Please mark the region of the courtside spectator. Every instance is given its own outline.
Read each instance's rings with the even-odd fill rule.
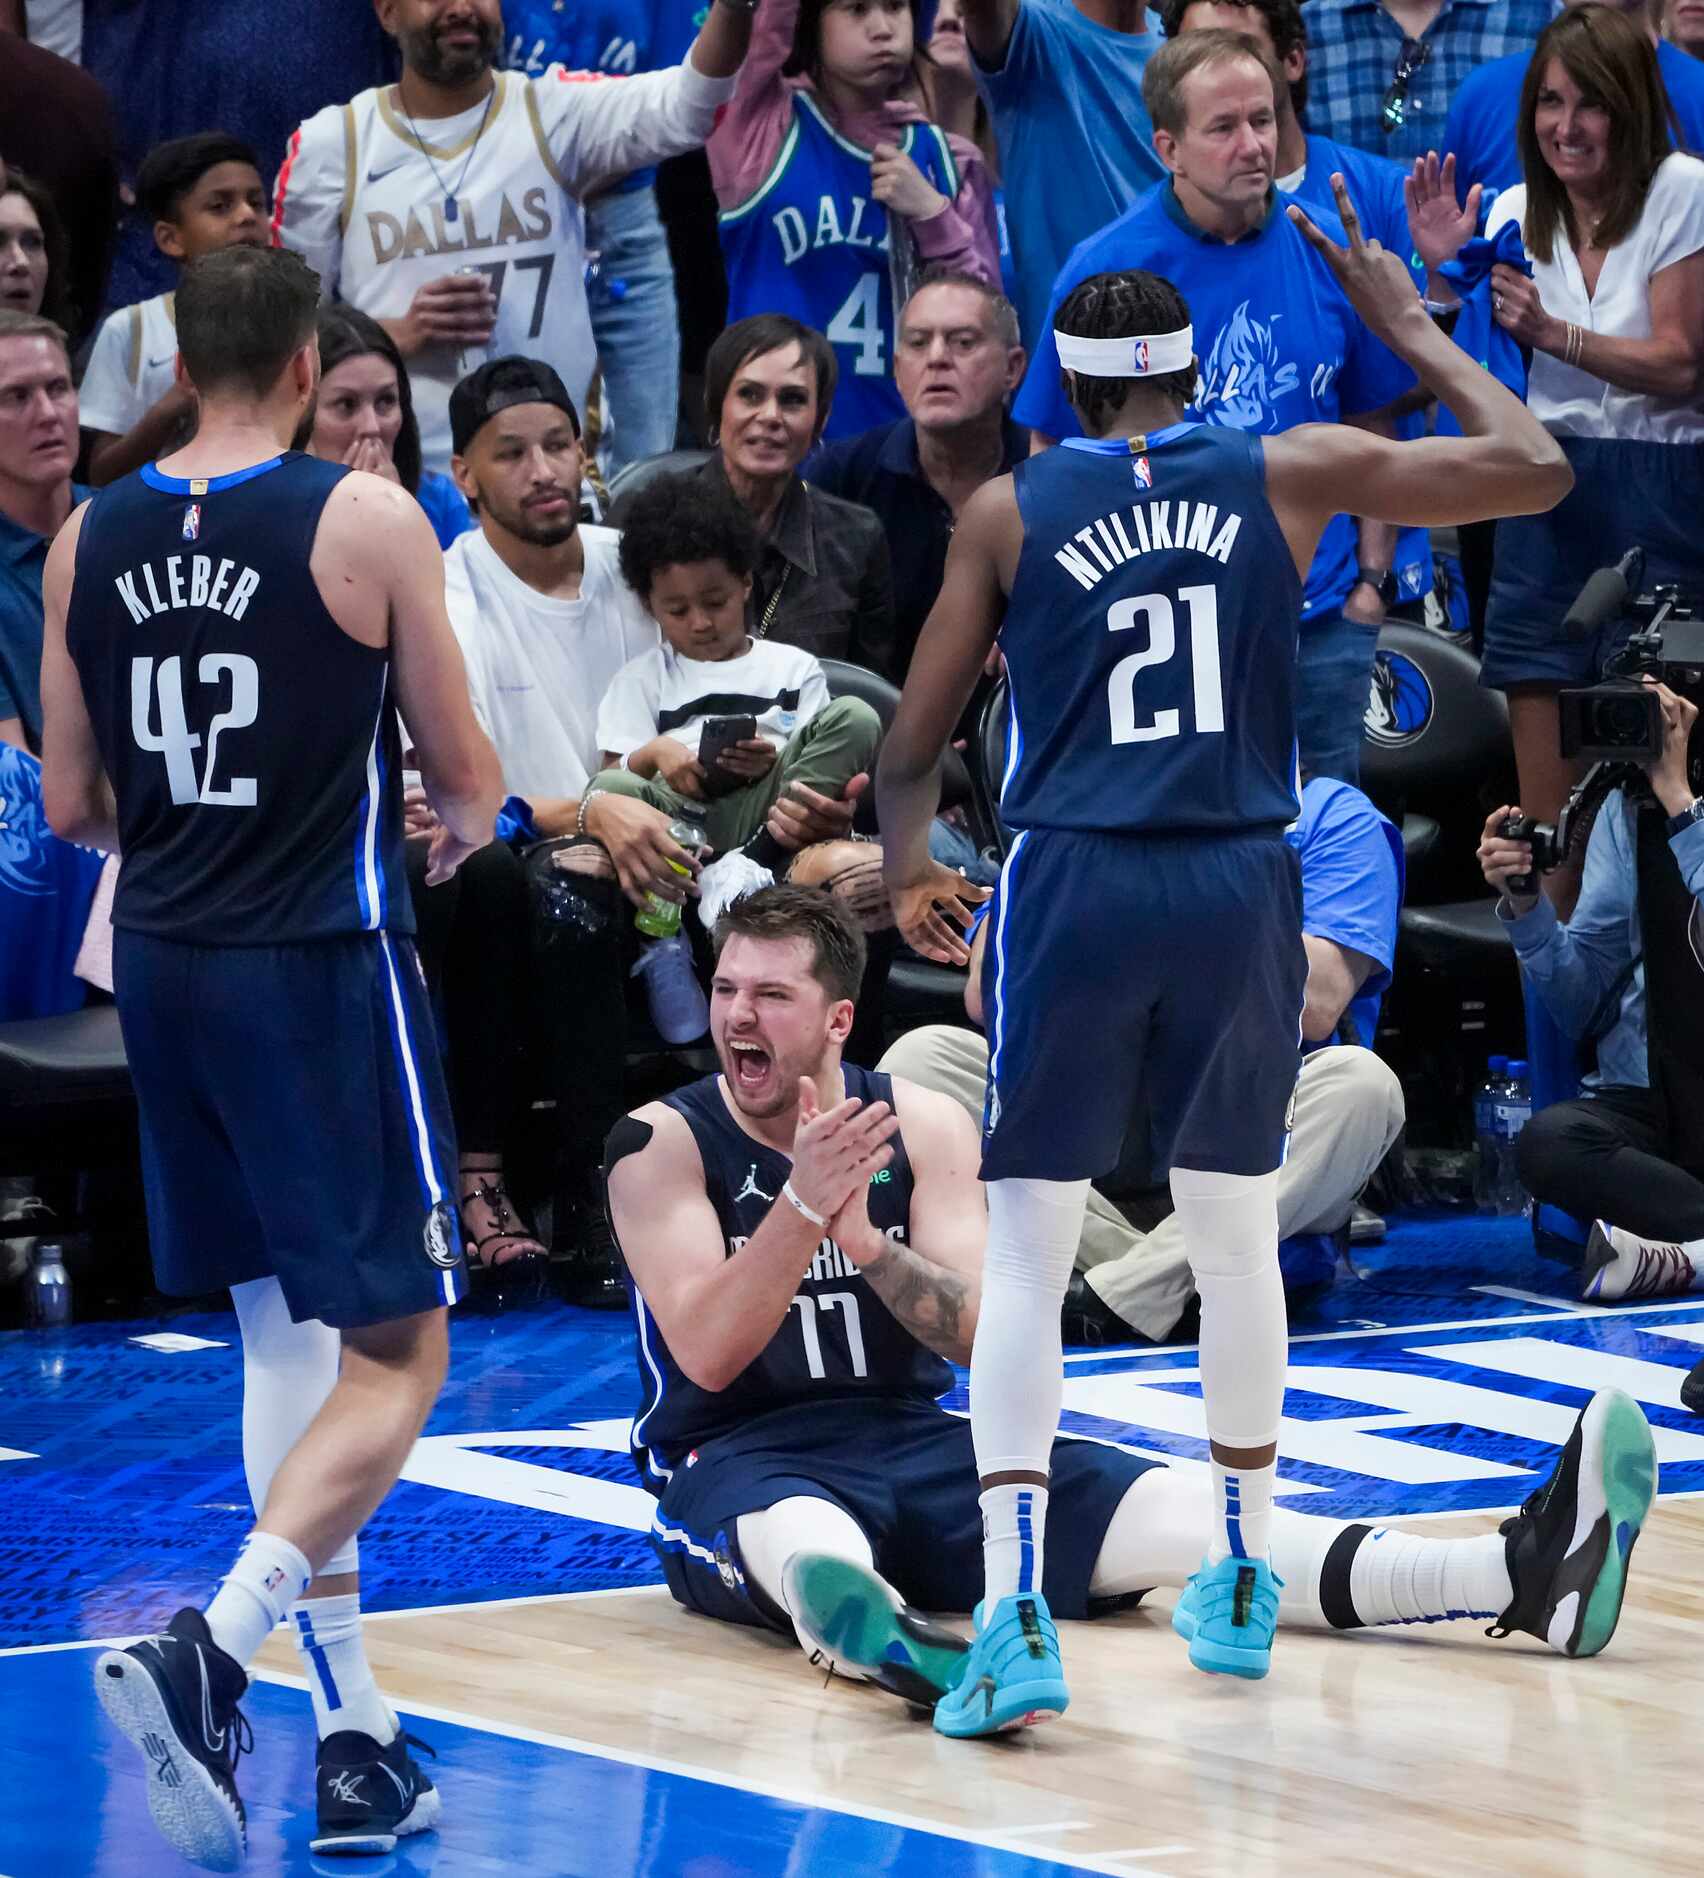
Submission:
[[[22,170],[12,165],[0,179],[0,308],[24,314],[39,314],[70,332],[73,312],[69,298],[68,248],[64,227],[51,195]]]
[[[1704,0],[1670,0],[1662,19],[1664,40],[1696,59],[1704,59]]]
[[[800,478],[799,467],[820,439],[836,390],[835,352],[820,333],[784,315],[758,315],[729,327],[715,340],[705,363],[705,413],[714,453],[696,474],[731,488],[752,517],[763,543],[747,614],[754,638],[774,638],[820,656],[850,660],[899,682],[904,673],[895,656],[891,565],[883,528],[870,511],[813,488]],[[625,505],[618,502],[611,518],[620,526]]]
[[[1038,343],[1055,279],[1076,245],[1112,220],[1164,178],[1142,94],[1143,70],[1160,43],[1142,0],[963,0],[963,26],[993,121],[1012,256],[1012,281],[1023,343],[1033,352]]]
[[[758,314],[783,313],[822,331],[836,351],[840,387],[832,410],[824,409],[825,434],[839,438],[903,415],[890,375],[897,304],[927,264],[944,264],[999,280],[998,245],[989,180],[977,147],[930,124],[905,98],[915,87],[914,0],[760,0],[751,51],[733,100],[708,143],[733,324]]]
[[[1054,309],[1081,283],[1098,274],[1143,267],[1174,283],[1190,309],[1197,368],[1189,414],[1205,422],[1269,435],[1309,422],[1358,417],[1390,433],[1382,412],[1413,386],[1413,375],[1368,331],[1320,255],[1289,220],[1274,184],[1278,134],[1276,97],[1285,80],[1245,36],[1204,30],[1168,42],[1149,64],[1145,79],[1149,112],[1170,180],[1075,251],[1055,284]],[[1356,781],[1378,618],[1360,569],[1373,557],[1386,570],[1391,530],[1339,517],[1327,527],[1304,584],[1299,653],[1298,719],[1303,763],[1320,775]],[[1081,434],[1062,385],[1051,312],[1016,404],[1015,415],[1049,440]],[[1322,207],[1310,211],[1317,226],[1338,226]],[[1370,608],[1348,606],[1357,589]]]
[[[1464,199],[1474,184],[1482,186],[1481,215],[1487,214],[1497,193],[1523,180],[1517,134],[1522,88],[1531,57],[1530,48],[1525,47],[1475,70],[1464,80],[1452,104],[1439,151],[1454,155],[1457,190]],[[1695,154],[1704,152],[1704,65],[1658,35],[1659,0],[1620,0],[1620,9],[1654,44],[1660,73],[1679,128],[1677,147]],[[1704,38],[1704,0],[1681,0],[1682,6],[1692,6]]]
[[[119,210],[119,179],[113,106],[102,86],[68,59],[0,30],[0,158],[26,172],[53,201],[67,236],[67,272],[51,300],[60,307],[49,315],[65,324],[74,346],[79,345],[102,311]],[[74,321],[63,317],[67,308],[75,309]]]
[[[771,884],[792,858],[766,826],[771,803],[794,781],[837,799],[855,775],[870,773],[881,737],[880,719],[863,699],[830,699],[823,667],[810,652],[747,632],[747,607],[760,545],[751,517],[730,490],[695,476],[658,479],[639,492],[625,514],[620,550],[622,575],[658,624],[664,644],[635,658],[615,677],[598,710],[598,737],[607,767],[592,786],[634,795],[676,817],[683,814],[701,822],[715,856],[699,877],[699,918],[707,930],[742,893]],[[707,752],[704,738],[738,710],[755,731]],[[697,1028],[678,1042],[701,1034],[708,1014],[701,1007]]]
[[[183,439],[193,418],[193,392],[176,374],[177,348],[174,291],[112,313],[100,327],[82,384],[82,421],[90,433],[89,472],[92,484],[102,486],[172,450]],[[212,130],[159,146],[143,163],[137,182],[138,210],[151,225],[158,250],[180,268],[201,256],[232,246],[268,245],[266,192],[252,149],[240,139]]]
[[[891,666],[900,679],[938,592],[957,515],[976,489],[1029,454],[1028,433],[1008,416],[1007,403],[1022,378],[1025,361],[1015,310],[1002,294],[974,276],[933,269],[902,309],[893,375],[908,415],[817,449],[802,471],[810,485],[871,510],[882,523],[893,564],[895,629]]]
[[[674,269],[657,202],[655,167],[648,165],[599,187],[585,199],[587,251],[594,257],[587,294],[602,393],[588,416],[588,447],[595,447],[606,481],[628,463],[670,450],[677,438],[681,352]],[[566,7],[557,0],[505,0],[506,66],[530,77],[541,77],[551,65],[619,77],[680,63],[695,33],[693,0],[603,0]]]
[[[393,339],[376,321],[352,307],[339,305],[323,309],[318,324],[321,370],[312,434],[306,447],[313,455],[395,480],[421,503],[444,549],[475,525],[465,498],[450,478],[422,469],[418,423],[414,415],[409,374]]]
[[[70,480],[77,455],[78,405],[64,331],[48,320],[12,311],[0,311],[0,740],[39,753],[41,730],[40,668],[43,646],[42,578],[49,546],[76,504],[90,493]]]
[[[1553,0],[1304,0],[1303,13],[1312,50],[1312,88],[1308,118],[1310,127],[1343,142],[1408,163],[1437,147],[1456,92],[1470,72],[1492,60],[1529,48],[1554,11]]]
[[[560,374],[577,409],[583,408],[595,361],[585,282],[587,259],[581,194],[607,180],[702,143],[727,100],[751,30],[751,12],[727,0],[714,0],[684,64],[611,83],[553,67],[537,80],[497,69],[505,47],[498,0],[469,0],[452,13],[430,0],[381,0],[380,16],[403,52],[402,80],[320,111],[292,137],[275,189],[273,229],[278,242],[301,252],[320,275],[326,296],[352,303],[385,323],[410,367],[426,465],[442,471],[452,450],[448,409],[451,387],[488,357],[524,353],[546,361]]]
[[[1499,194],[1487,223],[1487,234],[1519,233],[1532,270],[1499,263],[1490,276],[1493,317],[1531,356],[1527,404],[1558,439],[1575,472],[1575,487],[1550,514],[1499,522],[1481,680],[1508,693],[1522,807],[1538,820],[1554,821],[1575,779],[1575,765],[1559,753],[1558,689],[1592,680],[1628,626],[1618,619],[1583,641],[1564,640],[1558,624],[1590,574],[1636,545],[1646,550],[1645,584],[1676,581],[1693,593],[1704,583],[1698,495],[1704,484],[1704,162],[1671,150],[1663,85],[1653,45],[1642,27],[1611,7],[1587,4],[1566,10],[1542,33],[1524,81],[1519,126],[1524,182]],[[1547,890],[1565,913],[1579,889],[1578,863],[1547,876]],[[1434,269],[1464,233],[1446,219],[1427,261]],[[1434,275],[1433,295],[1454,298],[1451,284]]]
[[[1412,251],[1404,190],[1406,171],[1390,160],[1302,129],[1308,90],[1306,30],[1298,0],[1169,0],[1160,11],[1168,39],[1191,30],[1222,29],[1249,35],[1285,80],[1276,94],[1278,129],[1275,182],[1277,190],[1329,215],[1337,214],[1330,177],[1342,173],[1366,232],[1392,252],[1409,259],[1418,287],[1424,289],[1425,271]],[[1421,527],[1399,531],[1363,521],[1359,527],[1357,581],[1344,604],[1345,614],[1363,624],[1378,625],[1392,606],[1413,606],[1431,591],[1434,577],[1429,532]],[[1413,438],[1425,433],[1425,414],[1416,412],[1398,421],[1394,434]]]

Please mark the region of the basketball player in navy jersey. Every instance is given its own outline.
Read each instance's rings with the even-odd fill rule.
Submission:
[[[1266,1674],[1278,1597],[1267,1555],[1287,1345],[1274,1198],[1296,1068],[1305,971],[1296,862],[1281,834],[1297,812],[1293,675],[1301,574],[1334,512],[1420,526],[1549,509],[1571,486],[1566,460],[1521,404],[1433,328],[1400,259],[1365,241],[1340,177],[1332,180],[1349,248],[1287,211],[1329,261],[1363,320],[1461,420],[1463,438],[1397,443],[1348,426],[1310,425],[1273,438],[1181,422],[1196,376],[1187,309],[1171,284],[1140,271],[1096,276],[1074,291],[1057,318],[1063,380],[1086,433],[982,487],[959,518],[942,592],[921,637],[876,782],[888,885],[904,936],[931,958],[964,963],[971,895],[926,853],[941,751],[997,638],[1014,701],[1001,814],[1018,832],[999,887],[982,982],[992,1044],[982,1163],[991,1214],[970,1400],[985,1523],[986,1604],[970,1673],[934,1715],[942,1733],[988,1734],[1044,1684],[1054,1711],[1068,1699],[1042,1584],[1050,1445],[1062,1398],[1058,1309],[1072,1269],[1088,1181],[1113,1167],[1138,1086],[1151,1093],[1150,1152],[1170,1177],[1202,1306],[1201,1373],[1219,1508],[1206,1559],[1178,1610],[1198,1668],[1253,1677]]]
[[[290,1329],[337,1332],[342,1346],[324,1395],[272,1393],[266,1464],[244,1439],[258,1521],[207,1610],[180,1610],[163,1633],[97,1659],[96,1686],[107,1712],[144,1753],[154,1820],[183,1855],[212,1870],[235,1870],[247,1845],[233,1762],[249,1736],[238,1706],[250,1658],[294,1605],[293,1626],[354,1585],[354,1535],[392,1485],[442,1383],[447,1311],[465,1285],[452,1183],[457,1162],[429,1007],[414,950],[404,863],[398,713],[405,717],[437,818],[427,879],[440,882],[491,836],[502,787],[496,757],[472,715],[461,657],[444,612],[442,560],[424,513],[394,484],[292,450],[316,396],[318,279],[296,255],[237,247],[194,264],[177,293],[179,369],[199,400],[199,433],[182,451],[115,483],[74,512],[52,548],[45,573],[44,794],[48,819],[64,837],[122,853],[113,914],[115,991],[140,1112],[151,1247],[161,1289],[184,1294],[275,1284],[281,1302],[260,1349],[243,1317],[251,1421],[257,1369],[300,1358]],[[434,1822],[440,1803],[368,1677],[365,1721],[321,1729],[320,1848],[377,1851]]]

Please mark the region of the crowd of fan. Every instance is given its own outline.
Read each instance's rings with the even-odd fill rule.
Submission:
[[[194,395],[175,373],[172,271],[239,242],[294,247],[322,278],[321,385],[308,451],[401,482],[425,507],[443,546],[451,618],[511,795],[497,841],[440,888],[412,874],[422,956],[440,1008],[463,1157],[463,1225],[484,1266],[559,1255],[584,1301],[620,1301],[596,1173],[636,1036],[686,1046],[704,1034],[705,929],[715,908],[779,873],[845,896],[873,934],[885,927],[867,795],[881,718],[848,664],[902,686],[963,505],[981,484],[1076,428],[1052,346],[1051,311],[1089,276],[1142,267],[1172,279],[1191,307],[1200,372],[1191,415],[1260,433],[1342,418],[1410,438],[1441,422],[1279,206],[1286,195],[1340,236],[1330,178],[1341,175],[1364,231],[1405,257],[1435,317],[1538,411],[1574,463],[1575,492],[1550,514],[1462,534],[1459,571],[1422,532],[1339,517],[1307,575],[1301,633],[1302,855],[1310,971],[1293,1149],[1279,1188],[1289,1277],[1327,1274],[1353,1202],[1403,1125],[1402,1089],[1370,1047],[1394,958],[1403,866],[1401,838],[1355,785],[1374,643],[1385,620],[1458,617],[1509,704],[1523,807],[1552,821],[1574,779],[1556,750],[1557,688],[1595,673],[1611,641],[1560,643],[1554,625],[1588,574],[1638,541],[1653,579],[1704,587],[1704,163],[1704,3],[1554,6],[1544,0],[990,0],[766,0],[694,10],[665,0],[324,0],[291,8],[287,57],[277,8],[232,0],[198,43],[169,0],[139,10],[0,0],[0,902],[16,942],[0,943],[0,1019],[75,1006],[104,978],[99,858],[54,843],[39,815],[41,570],[49,540],[85,494],[170,451],[195,423]],[[1075,1334],[1095,1340],[1173,1335],[1192,1302],[1182,1247],[1137,1202],[1165,1173],[1134,1166],[1100,1183],[1068,1308]],[[986,1046],[961,1023],[891,1035],[879,996],[897,946],[878,937],[852,1054],[979,1104]],[[711,852],[680,936],[634,927],[653,856],[685,815]],[[546,1234],[530,1229],[504,1161],[536,1099],[555,1104]],[[998,834],[957,808],[936,823],[936,854],[991,879]],[[1515,895],[1504,903],[1527,967],[1567,951],[1570,928]],[[1704,1244],[1704,1183],[1688,1175],[1668,1235]],[[408,789],[409,834],[430,834],[430,804]],[[756,730],[714,742],[720,714],[754,717]],[[1551,883],[1566,917],[1579,879]],[[1609,1080],[1641,1083],[1636,1051]]]

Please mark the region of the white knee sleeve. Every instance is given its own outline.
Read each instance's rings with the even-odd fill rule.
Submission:
[[[338,1381],[341,1347],[340,1333],[320,1321],[293,1322],[277,1279],[264,1278],[231,1287],[244,1351],[243,1447],[245,1471],[257,1518],[279,1465],[305,1432]],[[320,1568],[319,1577],[350,1573],[359,1570],[357,1541],[353,1538]]]
[[[1062,1399],[1060,1308],[1075,1263],[1089,1183],[1007,1178],[988,1183],[989,1226],[978,1321],[970,1369],[971,1418],[979,1473],[984,1476],[1005,1471],[1047,1472]]]
[[[1186,1250],[1201,1299],[1200,1368],[1209,1438],[1228,1448],[1260,1448],[1276,1440],[1282,1413],[1287,1351],[1287,1319],[1277,1255],[1277,1172],[1260,1176],[1240,1176],[1173,1168],[1171,1186]]]

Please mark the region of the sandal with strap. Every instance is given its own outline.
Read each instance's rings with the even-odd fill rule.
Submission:
[[[547,1260],[549,1250],[526,1227],[515,1210],[501,1173],[492,1169],[464,1170],[464,1189],[461,1196],[461,1219],[467,1243],[467,1261],[470,1268],[494,1270],[518,1263]],[[476,1222],[468,1218],[468,1208],[482,1205],[492,1226],[481,1235]]]

